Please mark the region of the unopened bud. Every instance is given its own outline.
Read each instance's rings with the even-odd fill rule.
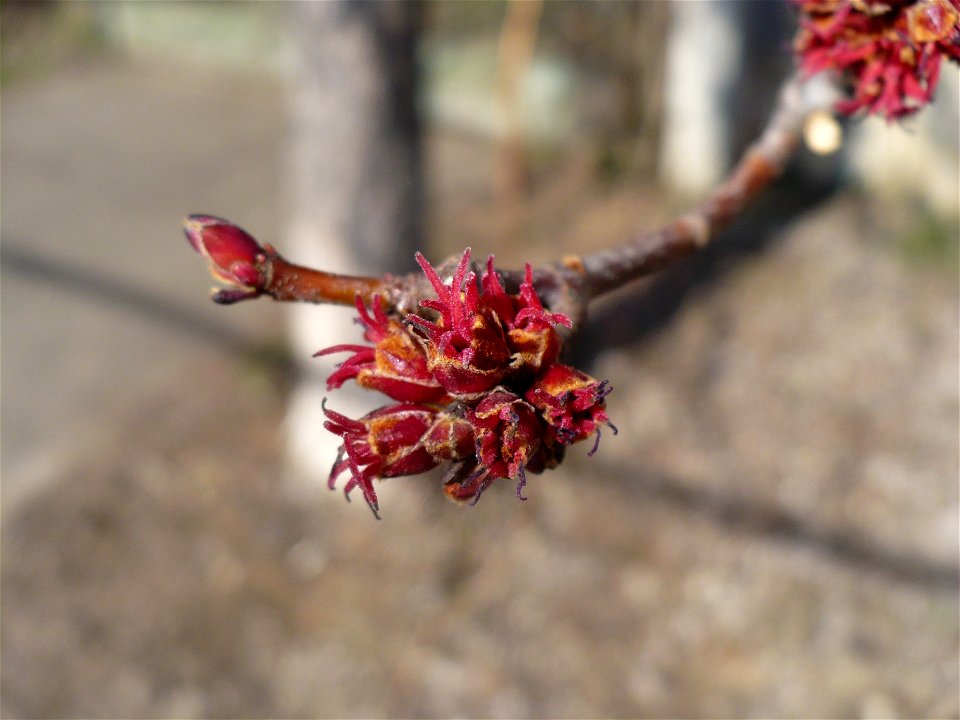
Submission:
[[[264,248],[250,235],[238,226],[226,220],[213,216],[197,214],[189,216],[184,222],[184,233],[195,250],[209,261],[210,272],[216,279],[238,289],[221,290],[219,294],[224,302],[232,302],[259,294],[268,285],[267,254]]]

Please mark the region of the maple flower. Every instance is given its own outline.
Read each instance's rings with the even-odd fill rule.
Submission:
[[[547,313],[533,287],[532,269],[529,263],[525,265],[525,279],[517,296],[508,295],[502,286],[493,266],[494,258],[490,256],[487,262],[487,270],[482,279],[483,297],[488,306],[495,311],[505,326],[509,345],[512,351],[511,364],[515,372],[526,372],[535,374],[555,361],[559,353],[561,342],[560,337],[554,329],[557,324],[572,328],[571,320],[561,313]]]
[[[510,371],[509,361],[511,353],[507,345],[505,330],[487,303],[482,304],[474,272],[467,272],[471,255],[468,250],[462,257],[449,286],[444,284],[432,267],[419,252],[416,258],[437,294],[437,299],[422,301],[421,306],[439,313],[439,318],[435,323],[417,315],[409,315],[406,321],[420,332],[426,343],[429,370],[441,385],[453,396],[475,396],[496,386]]]
[[[499,389],[486,395],[478,405],[467,413],[467,419],[474,429],[476,449],[474,459],[457,473],[446,480],[444,488],[448,495],[457,500],[471,499],[474,504],[486,488],[495,480],[505,478],[517,480],[516,495],[520,500],[526,500],[521,491],[526,483],[525,468],[536,452],[545,433],[545,428],[534,407],[509,391]]]
[[[531,267],[527,264],[525,280],[518,295],[507,294],[494,270],[492,256],[488,259],[486,271],[481,280],[482,290],[478,289],[475,272],[468,271],[471,253],[466,249],[449,286],[444,284],[428,261],[418,252],[417,260],[437,293],[437,299],[422,301],[421,306],[439,313],[439,318],[435,323],[417,315],[408,316],[407,321],[419,330],[428,341],[428,367],[447,392],[456,397],[476,397],[512,376],[531,375],[556,358],[560,347],[560,339],[553,327],[560,324],[570,327],[572,322],[562,313],[546,313],[533,287]]]
[[[942,58],[960,62],[960,0],[794,0],[801,10],[801,26],[794,40],[794,48],[803,71],[809,75],[826,70],[839,71],[851,84],[851,98],[837,104],[837,110],[846,115],[862,112],[884,116],[889,120],[899,119],[914,113],[932,100],[938,83]]]
[[[386,406],[355,421],[328,409],[325,427],[344,441],[328,482],[333,489],[339,476],[350,471],[345,493],[359,486],[375,515],[379,508],[373,483],[376,479],[423,473],[446,461],[452,463],[442,481],[445,493],[454,500],[474,504],[492,483],[503,478],[516,482],[516,496],[522,500],[528,475],[559,466],[567,446],[600,432],[600,425],[610,425],[605,408],[608,385],[557,361],[563,340],[555,327],[573,325],[564,314],[547,312],[536,293],[529,264],[517,293],[507,293],[490,257],[480,280],[470,268],[470,249],[466,250],[447,284],[420,253],[416,257],[437,296],[419,303],[424,315],[410,314],[402,321],[385,313],[377,296],[370,311],[358,297],[356,304],[367,345],[335,345],[316,354],[353,353],[327,380],[331,390],[352,379],[365,388],[379,390],[402,404]]]
[[[351,478],[343,490],[347,496],[353,488],[359,486],[371,510],[377,515],[379,505],[373,482],[373,478],[388,478],[422,473],[432,469],[444,460],[459,460],[473,452],[474,446],[472,428],[464,421],[426,406],[410,404],[400,404],[379,408],[356,421],[326,408],[324,402],[323,410],[327,417],[323,427],[344,439],[329,479],[329,488],[334,489],[337,478],[345,471],[350,471]]]
[[[601,425],[607,425],[617,435],[617,428],[610,422],[606,412],[604,400],[611,390],[606,381],[599,381],[572,367],[555,362],[526,393],[527,400],[543,413],[544,418],[556,434],[558,442],[564,445],[573,444],[596,434],[596,441],[590,455],[596,452],[599,442]]]
[[[374,346],[343,344],[329,347],[316,353],[315,357],[347,351],[355,353],[328,377],[328,389],[340,388],[347,380],[354,379],[361,387],[379,391],[398,401],[416,403],[441,401],[447,393],[427,370],[427,354],[420,341],[413,336],[404,324],[395,319],[388,318],[383,310],[380,296],[376,295],[373,300],[373,312],[372,316],[360,298],[355,301],[360,316],[359,321],[365,328],[364,338]]]

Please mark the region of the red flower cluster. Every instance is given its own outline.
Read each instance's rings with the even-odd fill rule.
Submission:
[[[837,105],[837,110],[845,115],[860,112],[881,115],[891,121],[912,114],[932,100],[938,82],[942,57],[960,62],[960,0],[795,0],[802,10],[801,27],[793,43],[803,71],[810,75],[827,69],[844,73],[852,83],[852,96]]]
[[[604,400],[611,388],[575,369],[557,362],[562,340],[554,327],[572,324],[564,314],[546,312],[534,289],[530,265],[517,295],[507,294],[494,269],[492,255],[479,282],[470,267],[469,248],[462,257],[450,283],[445,285],[432,266],[418,253],[417,259],[438,297],[421,303],[424,315],[410,314],[403,321],[386,315],[377,296],[370,311],[358,297],[356,303],[369,345],[337,345],[318,352],[318,356],[341,352],[354,353],[328,378],[328,389],[340,388],[349,379],[366,388],[382,392],[397,402],[354,420],[327,409],[325,427],[345,441],[329,478],[332,489],[341,473],[350,472],[346,493],[359,486],[374,514],[379,510],[373,479],[424,473],[444,462],[452,463],[443,480],[445,492],[454,500],[476,502],[484,490],[498,478],[516,480],[516,495],[521,499],[527,471],[537,473],[560,464],[566,446],[596,434],[599,442],[600,426],[609,425]]]

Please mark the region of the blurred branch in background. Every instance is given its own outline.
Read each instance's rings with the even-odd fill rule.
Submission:
[[[171,301],[169,295],[148,290],[119,278],[114,273],[93,271],[42,255],[31,247],[35,242],[16,242],[5,236],[2,240],[3,251],[0,257],[0,268],[30,278],[32,282],[47,284],[81,297],[86,297],[114,307],[121,306],[126,310],[143,318],[171,326],[198,340],[220,346],[228,352],[243,355],[256,351],[257,347],[248,336],[227,326],[197,315],[190,304]]]
[[[496,96],[500,127],[497,147],[494,184],[496,196],[505,211],[523,200],[529,190],[529,171],[522,121],[522,97],[521,88],[533,59],[538,27],[543,8],[542,0],[508,0],[500,36],[496,90]]]
[[[497,69],[493,92],[497,110],[494,191],[500,205],[515,215],[523,209],[522,198],[528,198],[536,172],[538,148],[542,148],[544,138],[536,130],[544,91],[530,75],[536,58],[544,64],[570,60],[578,98],[572,103],[576,108],[575,132],[564,140],[566,153],[575,155],[586,150],[593,154],[592,163],[601,179],[609,182],[623,175],[650,176],[655,172],[663,106],[664,52],[671,12],[669,3],[629,3],[586,6],[573,3],[544,7],[540,0],[510,0],[506,3],[497,52]],[[545,46],[537,53],[537,42],[542,39]]]
[[[95,19],[96,7],[91,3],[57,2],[53,0],[39,0],[32,2],[0,2],[0,25],[3,29],[3,41],[0,45],[0,83],[40,77],[67,63],[81,58],[92,50],[104,48],[105,42],[104,34]]]
[[[895,581],[933,588],[956,589],[960,586],[960,572],[956,565],[932,560],[919,554],[884,547],[881,543],[865,540],[859,533],[846,529],[825,527],[814,519],[802,517],[752,497],[740,497],[728,490],[720,492],[706,488],[692,488],[687,480],[648,471],[630,488],[630,492],[646,501],[656,499],[674,506],[686,514],[698,516],[735,531],[763,536],[769,541],[789,542],[815,551],[836,562],[848,565],[855,569],[878,572]],[[618,472],[615,464],[604,469],[611,476]]]

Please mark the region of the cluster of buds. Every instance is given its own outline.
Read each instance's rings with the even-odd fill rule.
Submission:
[[[418,474],[450,462],[443,484],[447,494],[456,500],[476,502],[487,487],[497,479],[513,479],[520,499],[527,475],[558,466],[567,446],[595,435],[599,443],[601,425],[611,427],[604,404],[610,386],[558,361],[562,341],[556,326],[572,327],[568,316],[547,311],[536,293],[529,264],[517,294],[507,293],[490,257],[479,281],[467,249],[447,284],[420,253],[416,257],[437,297],[419,302],[420,312],[401,318],[384,310],[376,279],[340,277],[292,265],[233,223],[210,215],[190,215],[183,228],[192,247],[207,260],[213,277],[225,284],[212,298],[223,305],[267,294],[278,299],[354,300],[367,344],[341,344],[319,351],[317,356],[346,352],[353,353],[328,377],[328,389],[336,389],[349,381],[387,396],[396,402],[355,420],[324,407],[326,428],[344,440],[329,480],[332,489],[343,472],[350,475],[345,494],[358,486],[375,515],[379,509],[374,480]],[[369,308],[363,297],[372,298]]]
[[[421,255],[416,256],[437,297],[420,303],[420,312],[401,319],[387,314],[378,295],[369,309],[358,296],[356,304],[367,345],[338,345],[319,351],[317,357],[346,351],[353,354],[328,377],[328,389],[338,388],[350,379],[366,389],[377,390],[397,402],[355,420],[326,408],[326,428],[344,440],[330,477],[331,489],[343,473],[349,473],[346,494],[357,486],[376,515],[379,506],[373,480],[423,473],[445,463],[451,464],[443,478],[444,491],[454,500],[475,503],[486,488],[498,478],[516,482],[516,494],[521,500],[527,472],[538,473],[561,463],[566,446],[599,434],[602,425],[611,426],[604,405],[609,386],[557,361],[562,341],[555,327],[572,325],[565,315],[546,311],[534,289],[530,265],[517,294],[507,294],[494,268],[492,255],[480,280],[470,268],[470,250],[465,251],[448,285]]]
[[[851,83],[851,97],[837,104],[837,111],[849,115],[859,112],[880,115],[892,120],[910,115],[931,101],[938,83],[942,57],[960,62],[960,0],[795,0],[801,11],[801,27],[793,43],[803,71],[808,74],[829,70],[836,71]]]

